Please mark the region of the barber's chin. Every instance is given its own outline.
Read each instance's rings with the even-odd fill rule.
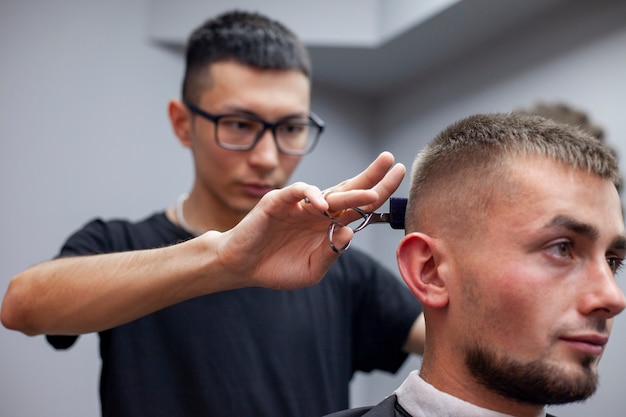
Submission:
[[[246,215],[258,204],[262,197],[259,197],[246,195],[240,198],[235,202],[234,200],[232,206],[234,210],[238,212],[242,217]]]

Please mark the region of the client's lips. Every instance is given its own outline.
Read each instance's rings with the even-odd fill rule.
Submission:
[[[597,334],[582,334],[580,335],[570,335],[561,337],[561,339],[577,350],[587,354],[596,355],[601,355],[609,339],[608,336]]]

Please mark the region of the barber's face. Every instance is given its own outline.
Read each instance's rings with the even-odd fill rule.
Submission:
[[[227,150],[218,146],[214,138],[215,123],[196,116],[192,120],[190,131],[191,143],[195,162],[196,178],[215,210],[231,212],[236,215],[244,215],[270,190],[283,187],[296,167],[301,157],[287,155],[279,153],[271,131],[267,130],[262,138],[253,149],[246,151]],[[212,65],[210,69],[211,85],[203,94],[197,106],[205,111],[216,115],[223,114],[251,115],[270,122],[291,118],[307,119],[309,114],[310,96],[310,87],[308,78],[298,70],[262,70],[231,62],[220,62]]]
[[[595,391],[597,383],[597,365],[608,340],[613,317],[625,308],[625,298],[613,277],[624,256],[624,229],[619,197],[612,183],[581,171],[568,169],[541,158],[516,163],[510,174],[516,183],[511,201],[504,198],[496,202],[481,230],[480,241],[459,241],[454,247],[456,282],[451,288],[450,305],[459,306],[449,313],[456,316],[449,321],[458,323],[459,352],[465,357],[466,370],[480,385],[506,397],[533,404],[552,404],[569,402],[586,398]]]

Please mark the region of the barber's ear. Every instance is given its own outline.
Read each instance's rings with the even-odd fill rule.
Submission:
[[[168,107],[168,113],[173,131],[179,140],[180,143],[185,147],[191,147],[190,127],[191,119],[191,114],[183,102],[179,100],[170,100]]]
[[[397,253],[397,260],[400,272],[404,280],[416,297],[420,300],[423,305],[435,308],[440,308],[445,307],[448,303],[448,292],[444,277],[440,276],[440,270],[439,266],[440,257],[438,256],[437,243],[434,239],[427,235],[420,233],[412,233],[405,236],[398,246]]]

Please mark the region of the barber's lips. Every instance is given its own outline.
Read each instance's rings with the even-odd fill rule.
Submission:
[[[244,184],[243,188],[245,192],[251,196],[260,198],[264,196],[265,194],[274,189],[274,187],[268,185],[256,184]]]

